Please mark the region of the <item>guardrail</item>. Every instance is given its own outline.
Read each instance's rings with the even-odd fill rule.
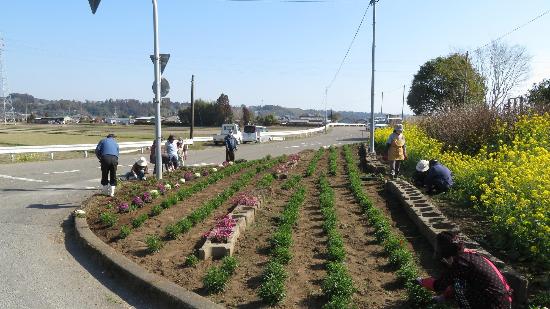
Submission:
[[[88,151],[94,151],[97,145],[98,144],[75,144],[71,145],[53,145],[31,146],[22,146],[0,147],[0,154],[6,154],[11,155],[12,161],[15,161],[15,154],[34,153],[50,153],[50,157],[53,161],[55,152],[83,151],[85,157],[88,157]],[[314,133],[318,133],[325,130],[325,126],[317,127],[317,128],[302,130],[279,131],[275,132],[266,132],[266,135],[273,137],[300,136],[308,136]],[[144,149],[151,146],[152,142],[150,141],[141,141],[139,142],[119,142],[118,144],[120,149],[130,149],[121,151],[121,153],[126,153],[134,151],[140,151],[144,154]],[[184,140],[183,143],[190,145],[196,142],[203,142],[212,141],[213,137],[196,137]],[[362,124],[332,123],[327,125],[327,128],[339,126],[366,126]]]

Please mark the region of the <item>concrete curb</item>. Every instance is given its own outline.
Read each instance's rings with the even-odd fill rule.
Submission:
[[[398,199],[409,217],[415,224],[435,250],[436,235],[441,232],[447,230],[451,230],[459,232],[459,236],[464,242],[466,248],[475,250],[487,258],[500,270],[510,286],[513,290],[514,307],[527,303],[528,293],[528,282],[527,278],[505,263],[488,252],[478,243],[460,232],[459,228],[454,224],[434,205],[425,197],[423,193],[414,186],[404,180],[390,180],[386,182],[385,190]],[[377,166],[382,173],[386,172],[385,167],[382,171],[382,164],[375,157],[369,156],[364,156],[365,167],[373,172],[377,172]]]
[[[141,292],[145,292],[149,295],[158,299],[171,308],[208,309],[221,309],[225,308],[205,298],[159,276],[151,273],[121,254],[117,253],[114,249],[103,242],[91,231],[85,218],[75,217],[74,218],[75,233],[78,240],[88,249],[101,265],[131,287]]]

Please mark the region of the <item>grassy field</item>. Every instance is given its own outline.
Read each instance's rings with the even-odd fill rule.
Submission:
[[[46,145],[73,144],[91,144],[96,143],[102,138],[111,133],[115,133],[119,142],[127,142],[136,141],[153,140],[154,134],[154,126],[150,125],[129,125],[131,126],[117,125],[81,124],[55,125],[37,125],[17,124],[19,125],[0,126],[0,146],[23,146],[27,145],[31,146]],[[164,139],[172,134],[178,137],[189,138],[189,127],[163,127],[162,130]],[[212,134],[219,133],[220,128],[216,127],[199,127],[195,129],[194,136],[208,136]],[[298,130],[304,128],[294,127],[283,127],[277,126],[268,128],[272,131],[287,130]]]

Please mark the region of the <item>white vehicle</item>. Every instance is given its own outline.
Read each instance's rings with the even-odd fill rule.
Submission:
[[[230,131],[232,131],[234,136],[236,139],[238,144],[242,143],[243,141],[243,137],[242,133],[239,129],[239,125],[237,124],[223,124],[221,128],[221,133],[219,134],[214,134],[213,136],[213,140],[216,145],[221,144],[219,143],[223,144],[224,142],[225,137],[229,134]]]
[[[268,132],[267,128],[263,126],[251,125],[247,125],[244,127],[244,131],[242,139],[243,139],[243,143],[252,142],[262,142],[271,141],[271,136],[267,135],[266,133]]]

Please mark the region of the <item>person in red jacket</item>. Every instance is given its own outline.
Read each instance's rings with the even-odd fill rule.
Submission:
[[[460,308],[483,309],[510,309],[512,303],[511,290],[505,279],[495,265],[486,258],[473,250],[465,249],[463,243],[454,232],[441,232],[437,237],[436,253],[441,256],[442,260],[448,267],[441,277],[436,279],[432,278],[417,279],[418,283],[427,288],[441,295],[434,297],[434,301],[443,302],[449,298],[454,297],[458,303]]]

